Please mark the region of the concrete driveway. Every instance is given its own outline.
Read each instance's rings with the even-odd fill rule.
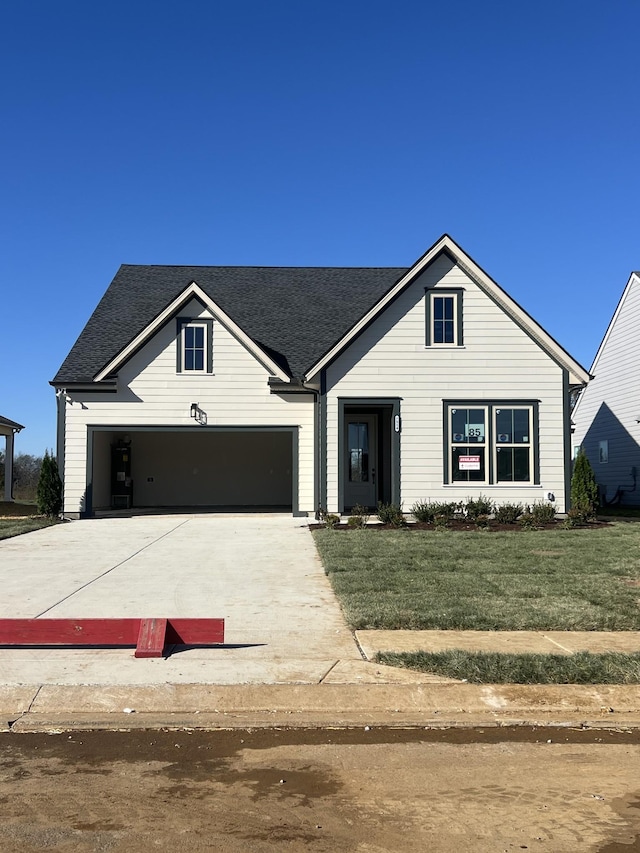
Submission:
[[[226,621],[226,647],[181,650],[165,659],[133,659],[133,649],[0,648],[0,684],[317,683],[321,681],[361,681],[362,675],[353,676],[353,667],[373,667],[364,663],[325,576],[306,523],[285,515],[199,515],[195,514],[94,519],[68,523],[0,542],[0,617],[224,617]]]

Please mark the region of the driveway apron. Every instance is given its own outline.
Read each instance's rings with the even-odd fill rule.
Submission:
[[[0,648],[0,683],[218,683],[318,683],[338,662],[361,659],[323,570],[306,523],[286,515],[197,514],[94,519],[60,525],[0,542],[0,617],[54,618],[71,617],[223,617],[226,621],[226,647],[178,650],[166,659],[133,659],[133,649]]]

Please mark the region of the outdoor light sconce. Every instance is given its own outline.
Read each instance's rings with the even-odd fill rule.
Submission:
[[[207,416],[206,412],[201,409],[198,403],[192,403],[190,407],[190,417],[196,420],[197,423],[201,425],[207,425]]]

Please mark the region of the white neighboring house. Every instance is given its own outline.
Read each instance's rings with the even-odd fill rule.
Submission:
[[[380,501],[401,504],[407,512],[417,500],[459,500],[484,494],[499,502],[554,501],[559,513],[566,509],[570,478],[570,394],[589,381],[589,374],[447,235],[443,235],[411,268],[303,268],[122,266],[53,381],[59,404],[58,462],[64,482],[64,514],[73,518],[116,507],[192,507],[281,510],[309,516],[320,508],[344,514],[357,505],[375,508]]]
[[[5,502],[13,502],[13,474],[14,452],[14,435],[25,428],[16,422],[0,416],[0,436],[5,436],[4,489],[3,498]]]
[[[591,370],[594,377],[583,391],[573,411],[572,418],[575,426],[573,436],[574,455],[582,446],[593,468],[603,503],[640,504],[640,335],[640,272],[632,272],[595,357]]]

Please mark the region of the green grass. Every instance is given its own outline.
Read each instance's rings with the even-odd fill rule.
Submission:
[[[57,520],[39,516],[41,517],[28,517],[0,518],[0,540],[9,538],[34,531],[58,523]]]
[[[504,533],[358,530],[346,532],[319,529],[314,534],[321,558],[351,628],[355,629],[566,630],[640,630],[640,525],[620,523],[594,529],[522,531]]]
[[[603,653],[597,654],[582,652],[572,655],[488,653],[448,650],[437,653],[416,652],[410,653],[380,653],[376,659],[379,663],[422,671],[479,684],[519,683],[524,684],[640,684],[640,654]]]

